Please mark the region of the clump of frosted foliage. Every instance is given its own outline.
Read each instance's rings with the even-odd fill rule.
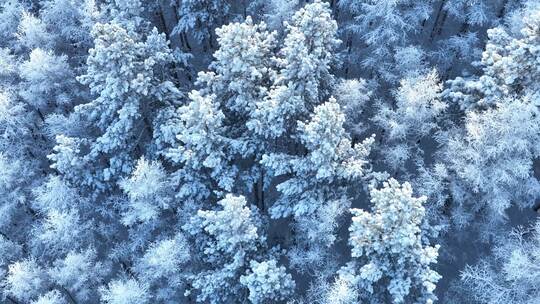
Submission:
[[[238,250],[243,251],[253,246],[258,237],[257,233],[257,229],[251,217],[253,212],[246,206],[247,203],[244,197],[237,197],[229,194],[222,200],[217,203],[223,207],[223,210],[216,211],[210,210],[199,210],[196,217],[197,221],[204,229],[204,231],[214,239],[205,251],[209,253],[219,251],[235,254]]]
[[[117,182],[129,174],[132,170],[140,153],[139,139],[150,136],[152,122],[158,110],[168,96],[175,95],[178,91],[168,79],[165,67],[174,60],[164,35],[155,29],[143,35],[128,29],[133,22],[121,23],[96,23],[91,32],[94,40],[94,47],[88,51],[85,73],[77,77],[78,81],[89,88],[95,98],[91,101],[77,105],[74,109],[72,118],[80,121],[79,125],[84,128],[96,126],[91,136],[68,136],[60,133],[56,138],[57,144],[49,157],[53,162],[52,166],[57,170],[71,183],[101,191],[105,191],[115,187]],[[134,6],[139,1],[133,1]]]
[[[52,102],[61,105],[70,103],[74,99],[67,93],[73,89],[68,86],[73,86],[75,81],[71,70],[68,63],[68,57],[64,55],[60,56],[55,56],[52,51],[47,51],[36,47],[30,54],[28,61],[23,62],[20,68],[20,74],[24,82],[25,89],[21,94],[25,101],[31,105],[39,108],[43,107]]]
[[[93,296],[103,277],[108,271],[106,265],[98,260],[96,250],[94,249],[88,249],[80,251],[71,251],[63,259],[59,259],[54,262],[53,267],[49,268],[48,273],[50,277],[54,282],[70,291],[70,295],[79,301],[84,302],[89,300]]]
[[[62,295],[58,290],[52,290],[42,295],[36,300],[31,302],[31,304],[65,304],[69,303]]]
[[[162,240],[151,244],[149,248],[141,259],[137,267],[138,272],[150,280],[154,280],[160,278],[171,278],[180,268],[183,264],[190,260],[189,246],[184,236],[179,234],[175,238]]]
[[[80,199],[75,189],[71,187],[63,180],[58,176],[51,176],[40,186],[34,189],[33,193],[35,197],[34,207],[45,213],[54,210],[60,210],[58,211],[68,210],[70,206],[74,206]]]
[[[295,287],[295,283],[292,279],[292,276],[286,272],[286,268],[282,266],[278,266],[275,258],[270,260],[261,262],[253,261],[250,262],[250,268],[246,275],[240,277],[240,283],[246,286],[249,290],[249,300],[253,303],[265,303],[265,301],[280,301],[285,299],[293,293]]]
[[[19,261],[9,265],[7,275],[2,283],[3,288],[6,293],[23,302],[27,302],[38,295],[42,291],[46,288],[46,276],[42,269],[38,265],[36,261],[32,259]]]
[[[435,117],[447,108],[447,104],[441,100],[440,95],[442,87],[437,72],[434,70],[426,74],[409,77],[402,80],[399,88],[395,94],[397,108],[393,114],[395,125],[390,127],[390,137],[395,138],[402,138],[410,134],[421,136],[428,135],[431,130],[436,127]]]
[[[4,1],[0,6],[0,35],[4,42],[11,42],[15,37],[15,33],[17,29],[23,11],[23,7],[19,1]]]
[[[436,298],[434,292],[436,284],[441,277],[438,273],[431,269],[430,265],[437,262],[439,245],[429,246],[425,242],[421,228],[425,213],[423,205],[426,201],[426,197],[416,198],[412,196],[412,188],[409,183],[401,184],[392,178],[383,183],[383,187],[379,189],[373,187],[370,191],[372,207],[372,212],[356,209],[350,209],[353,215],[350,230],[349,243],[352,247],[351,254],[353,260],[340,270],[339,276],[380,299],[384,299],[392,303],[432,303]]]
[[[325,290],[327,295],[322,299],[322,303],[345,304],[350,304],[357,303],[358,295],[359,297],[358,287],[353,285],[350,281],[342,278],[338,278],[331,286],[328,290]]]
[[[78,211],[74,209],[65,211],[53,210],[48,211],[41,225],[36,231],[36,239],[46,246],[48,253],[63,253],[67,251],[84,245],[90,228],[90,224],[82,219]]]
[[[413,153],[418,148],[418,140],[429,135],[438,125],[438,117],[446,110],[448,106],[440,97],[442,87],[437,72],[434,70],[427,73],[415,75],[413,74],[408,77],[401,80],[399,89],[395,91],[395,106],[391,106],[387,104],[380,105],[378,112],[373,119],[374,122],[385,130],[385,139],[391,146],[387,149],[383,149],[383,154],[387,163],[394,169],[403,167],[404,163],[414,155],[424,153]]]
[[[109,283],[107,287],[100,287],[101,299],[103,303],[112,304],[131,304],[135,303],[142,304],[149,303],[150,297],[146,286],[140,283],[134,279],[129,279],[125,280],[114,280]]]
[[[490,1],[486,0],[454,0],[445,2],[444,7],[448,12],[451,15],[461,22],[465,22],[466,24],[479,26],[489,24],[492,20],[496,20],[496,18],[493,14],[488,8],[489,8]]]
[[[364,132],[367,127],[365,124],[366,120],[366,112],[367,105],[373,94],[369,85],[365,79],[346,79],[339,82],[334,89],[333,94],[337,102],[341,107],[346,117],[344,124],[345,129],[350,132],[353,137],[358,136]]]
[[[271,28],[279,28],[282,24],[290,19],[295,11],[295,7],[301,2],[297,0],[275,0],[268,3],[267,13],[264,15],[267,22]]]
[[[394,60],[400,64],[397,67],[400,73],[406,77],[409,77],[417,75],[428,72],[427,67],[426,58],[426,54],[420,47],[410,46],[405,47],[400,47],[396,49],[394,56]]]
[[[120,182],[120,186],[128,196],[128,202],[122,217],[122,223],[128,226],[138,222],[146,222],[157,219],[161,210],[168,208],[168,204],[167,191],[168,187],[166,174],[163,167],[159,162],[155,161],[150,162],[143,158],[140,158],[134,171],[129,179],[125,179]]]
[[[30,49],[37,48],[37,47],[46,48],[52,47],[54,40],[52,35],[47,32],[46,25],[42,20],[31,14],[26,12],[23,12],[18,26],[18,30],[16,35],[20,43],[24,46]]]

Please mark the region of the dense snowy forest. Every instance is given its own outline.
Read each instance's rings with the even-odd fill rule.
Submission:
[[[540,304],[540,181],[540,0],[0,0],[0,302],[17,304],[148,303],[428,304],[433,303]]]

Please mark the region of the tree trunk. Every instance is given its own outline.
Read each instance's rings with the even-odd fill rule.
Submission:
[[[508,3],[508,0],[503,0],[502,3],[501,7],[498,14],[498,18],[502,18],[505,15],[506,11],[506,7]]]
[[[264,212],[265,210],[264,190],[264,169],[262,168],[260,168],[259,178],[258,185],[258,197],[261,211]]]
[[[160,1],[159,5],[159,9],[158,13],[160,21],[160,24],[162,28],[162,32],[164,32],[167,40],[170,41],[170,32],[167,26],[163,11],[162,5]]]
[[[348,36],[346,45],[347,49],[347,54],[349,58],[346,60],[349,60],[346,65],[345,72],[345,77],[348,78],[350,70],[349,66],[350,68],[351,63],[349,59],[352,52],[352,34],[351,32]]]
[[[64,286],[60,285],[59,286],[60,288],[64,294],[66,294],[71,304],[77,304],[76,300],[74,298],[71,294]]]
[[[432,40],[434,37],[434,33],[436,32],[437,28],[441,15],[442,12],[447,0],[442,0],[439,7],[437,11],[436,18],[434,22],[432,30],[430,34],[430,39]],[[444,19],[446,18],[442,18]],[[444,24],[444,20],[443,21]]]
[[[188,51],[191,51],[192,49],[191,44],[190,46],[188,38],[185,32],[183,32],[180,34],[181,40],[185,46]]]

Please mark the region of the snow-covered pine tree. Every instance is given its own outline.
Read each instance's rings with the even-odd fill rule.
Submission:
[[[370,191],[371,201],[373,205],[371,212],[358,209],[352,209],[353,218],[350,228],[349,244],[353,247],[351,253],[352,261],[342,268],[329,296],[350,299],[350,303],[358,301],[365,301],[369,303],[433,303],[437,298],[434,293],[437,283],[441,276],[430,267],[437,262],[439,245],[431,246],[426,237],[430,232],[425,230],[430,228],[425,226],[425,207],[426,197],[413,198],[412,189],[409,183],[401,184],[392,178],[383,183],[383,187],[379,189],[373,187]]]
[[[268,256],[265,249],[266,238],[261,228],[261,219],[254,208],[250,209],[244,197],[228,195],[217,203],[221,207],[217,210],[200,210],[183,228],[194,240],[194,256],[197,266],[193,274],[187,276],[193,290],[188,289],[186,294],[190,295],[194,291],[197,302],[223,303],[233,300],[238,302],[245,301],[249,290],[249,297],[255,304],[267,299],[278,299],[290,293],[294,286],[291,276],[286,273],[284,268],[278,267],[273,258]],[[274,269],[262,269],[261,263]],[[268,281],[263,281],[266,276],[273,277]],[[255,273],[264,277],[260,278],[255,277]],[[258,262],[256,260],[266,260],[267,258],[271,260]],[[254,290],[261,292],[253,295]],[[267,273],[271,271],[275,273]]]
[[[343,126],[346,117],[332,97],[329,101],[316,107],[310,120],[306,122],[298,122],[298,137],[306,150],[305,155],[292,155],[281,153],[274,153],[263,156],[262,163],[278,176],[287,176],[286,180],[277,185],[280,195],[270,209],[270,216],[275,219],[293,217],[293,228],[296,233],[290,255],[291,263],[303,271],[312,267],[320,270],[321,266],[332,260],[333,255],[331,249],[337,237],[336,232],[343,215],[351,205],[355,190],[371,172],[368,156],[375,138],[371,137],[360,143],[353,145]]]
[[[259,136],[246,127],[246,122],[252,120],[257,103],[266,97],[274,76],[273,58],[276,44],[275,33],[268,32],[264,23],[254,24],[248,16],[244,23],[233,23],[216,30],[219,48],[214,54],[215,59],[210,66],[210,71],[199,73],[197,84],[201,88],[190,93],[188,104],[178,109],[178,117],[174,117],[170,125],[165,126],[164,131],[175,132],[177,138],[172,149],[167,150],[165,155],[175,163],[180,164],[181,168],[173,177],[180,186],[178,197],[190,199],[209,197],[213,191],[221,190],[228,191],[236,190],[242,193],[250,193],[254,187],[257,200],[262,206],[265,177],[258,163],[268,144]],[[242,182],[234,182],[239,176]]]
[[[539,55],[536,49],[540,39],[540,24],[539,20],[540,10],[538,6],[531,5],[518,14],[521,19],[505,26],[501,26],[488,30],[488,40],[482,55],[481,64],[483,73],[478,77],[463,78],[459,77],[449,82],[450,86],[446,93],[449,98],[459,103],[462,109],[483,108],[502,102],[508,102],[515,98],[528,95],[534,96],[540,93],[540,86],[537,81],[540,77],[540,69],[537,64]],[[536,98],[532,98],[531,102],[536,102]]]
[[[240,277],[240,283],[246,286],[249,290],[249,296],[248,298],[251,303],[264,303],[270,301],[280,301],[287,300],[294,293],[295,283],[292,278],[291,274],[287,273],[285,267],[277,265],[277,261],[274,259],[269,259],[271,260],[260,262],[260,263],[254,260],[250,261],[250,267],[246,274]]]
[[[276,59],[279,64],[279,70],[272,88],[267,97],[260,101],[257,105],[253,119],[248,122],[248,127],[266,138],[283,138],[284,144],[290,143],[290,135],[296,132],[297,121],[308,119],[314,108],[329,98],[335,79],[331,72],[338,61],[335,52],[340,42],[337,38],[337,23],[332,18],[329,3],[316,1],[307,5],[296,12],[287,26],[286,34],[280,54]]]
[[[130,3],[128,8],[123,9],[124,2],[120,1],[109,8],[113,14],[110,23],[96,23],[92,31],[95,46],[90,50],[86,73],[78,78],[81,83],[89,86],[95,98],[89,102],[76,106],[70,118],[80,125],[80,134],[73,136],[57,135],[57,144],[49,158],[53,161],[53,167],[72,183],[81,187],[87,187],[101,191],[114,188],[116,182],[131,172],[137,159],[146,151],[153,135],[153,120],[158,110],[173,99],[179,97],[179,93],[168,78],[170,65],[174,60],[165,37],[154,29],[147,32],[147,28],[138,16],[128,16],[142,10],[141,3],[137,1]]]

